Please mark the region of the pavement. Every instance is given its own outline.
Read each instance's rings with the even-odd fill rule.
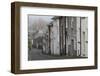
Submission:
[[[32,49],[28,51],[28,59],[29,61],[36,60],[47,60],[60,59],[73,59],[84,58],[88,58],[86,57],[74,57],[64,56],[50,55],[43,54],[41,49],[33,48]]]

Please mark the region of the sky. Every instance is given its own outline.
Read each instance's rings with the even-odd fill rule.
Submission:
[[[29,31],[33,30],[33,29],[36,30],[37,28],[39,28],[38,30],[40,30],[40,28],[44,30],[45,29],[47,28],[47,25],[52,21],[52,19],[54,16],[44,16],[44,15],[28,15],[28,29]],[[39,28],[39,27],[41,27]],[[37,25],[38,25],[38,26]]]
[[[55,17],[53,16],[49,16],[37,15],[30,15],[28,16],[29,22],[29,26],[30,26],[36,21],[39,19],[42,19],[48,22],[48,23],[53,20],[51,18]]]

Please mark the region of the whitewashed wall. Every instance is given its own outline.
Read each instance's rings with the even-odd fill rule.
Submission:
[[[59,19],[57,19],[53,21],[53,25],[52,30],[53,34],[52,32],[53,36],[52,34],[53,39],[52,37],[53,40],[51,42],[53,45],[50,46],[55,47],[51,49],[51,53],[53,53],[55,55],[59,55],[60,54],[59,45]]]
[[[88,46],[87,48],[88,44],[88,43],[85,42],[88,41],[88,29],[87,31],[88,23],[87,25],[88,21],[87,23],[87,18],[82,18],[81,21],[81,43],[82,41],[81,48],[82,46],[81,50],[82,49],[81,53],[82,51],[81,56],[87,56],[88,48],[87,50]],[[86,33],[83,33],[84,32]]]
[[[81,55],[80,54],[80,17],[77,17],[77,56]]]

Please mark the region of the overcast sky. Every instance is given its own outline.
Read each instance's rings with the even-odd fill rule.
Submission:
[[[39,30],[43,29],[41,30],[46,30],[48,26],[47,25],[53,20],[51,19],[55,16],[49,16],[35,15],[28,15],[28,30],[31,31]],[[40,27],[41,29],[38,28]]]
[[[37,15],[30,15],[28,16],[29,22],[29,26],[33,26],[31,25],[35,23],[35,21],[38,21],[40,19],[47,21],[48,23],[52,21],[52,19],[50,19],[54,16],[45,16],[39,15],[41,16]]]

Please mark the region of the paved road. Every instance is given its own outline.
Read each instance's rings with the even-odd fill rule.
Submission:
[[[32,48],[29,52],[28,50],[28,58],[29,62],[31,60],[44,60],[57,59],[70,59],[83,58],[87,58],[85,57],[76,57],[72,58],[74,57],[62,56],[55,56],[47,55],[43,54],[41,49]]]
[[[32,60],[40,60],[45,58],[43,54],[42,55],[42,50],[40,49],[34,48],[33,47],[31,51],[30,49],[28,56],[29,58],[27,59]]]

